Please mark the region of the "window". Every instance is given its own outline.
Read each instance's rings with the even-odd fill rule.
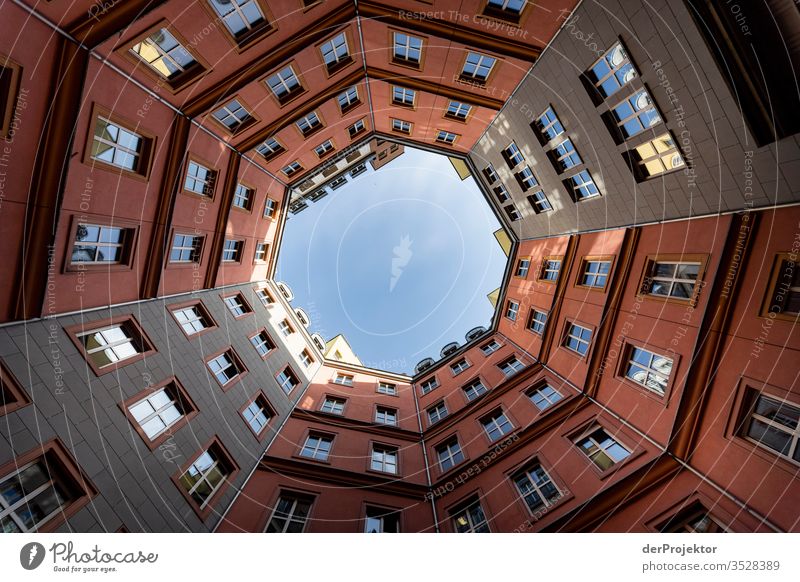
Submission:
[[[534,463],[521,472],[514,476],[513,480],[521,497],[529,509],[534,514],[545,508],[552,506],[558,499],[562,495],[559,491],[548,474],[539,463]]]
[[[553,282],[557,281],[561,265],[561,259],[551,259],[545,258],[542,263],[542,267],[540,279],[546,281]]]
[[[515,142],[511,142],[502,152],[502,154],[506,161],[510,169],[512,169],[524,161],[525,159]]]
[[[496,62],[495,58],[485,55],[473,52],[469,52],[461,72],[461,79],[481,84],[486,82]]]
[[[779,318],[794,320],[800,312],[800,272],[794,259],[789,253],[781,253],[776,256],[775,263],[770,281],[768,293],[761,314],[766,317],[770,314],[776,314]]]
[[[274,299],[268,291],[264,288],[255,289],[256,295],[263,305],[267,307],[275,302]]]
[[[578,282],[578,285],[593,288],[605,288],[611,267],[611,260],[594,260],[584,259],[582,263],[582,267]]]
[[[210,0],[210,3],[218,17],[222,19],[226,29],[239,46],[243,46],[261,34],[271,28],[257,0],[237,0],[232,2],[228,0]]]
[[[381,445],[373,445],[371,455],[370,470],[393,474],[397,474],[398,470],[398,449],[394,447],[390,447]]]
[[[289,367],[285,367],[276,377],[277,382],[283,391],[288,395],[299,383],[299,381],[295,375]]]
[[[270,160],[276,157],[285,151],[285,148],[274,138],[269,138],[256,147],[256,151],[267,160]]]
[[[0,360],[0,416],[7,414],[29,404],[30,400],[21,386],[19,382]]]
[[[515,274],[516,277],[526,278],[528,274],[531,261],[529,257],[528,257],[518,259]]]
[[[521,219],[521,216],[516,208],[513,204],[503,207],[506,213],[511,221],[517,221]]]
[[[629,456],[631,452],[623,446],[607,433],[605,429],[601,427],[595,427],[589,434],[579,439],[576,443],[580,449],[600,470],[604,471],[609,469]]]
[[[457,375],[461,373],[470,367],[470,364],[463,358],[450,365],[451,370],[453,375]]]
[[[355,122],[355,123],[348,127],[348,132],[351,139],[352,139],[364,131],[365,131],[365,125],[363,120],[359,120]]]
[[[444,418],[448,415],[448,411],[445,403],[442,401],[432,406],[427,409],[429,424],[434,424],[438,422]]]
[[[800,406],[750,389],[749,394],[750,403],[745,409],[742,436],[760,446],[788,459],[800,462],[800,447],[797,443],[800,439]]]
[[[326,396],[326,397],[320,409],[323,413],[324,412],[331,414],[342,415],[343,413],[346,401],[341,398]]]
[[[265,530],[268,533],[302,533],[309,516],[312,503],[312,498],[291,493],[282,493],[279,498]]]
[[[321,158],[334,150],[334,147],[331,140],[327,140],[319,145],[315,147],[315,153]]]
[[[199,236],[180,234],[175,234],[173,238],[173,242],[170,254],[170,262],[175,263],[199,263],[201,256],[203,238]]]
[[[95,119],[94,133],[91,148],[91,159],[120,169],[142,175],[146,175],[149,169],[149,159],[152,141],[106,117],[99,115]]]
[[[526,191],[539,186],[538,181],[529,166],[525,166],[522,170],[516,173],[515,176],[521,187],[523,191]]]
[[[615,93],[623,86],[637,76],[637,72],[631,63],[627,54],[619,41],[611,47],[586,73],[587,76],[596,89],[600,96],[604,99]]]
[[[535,125],[542,139],[542,143],[547,143],[564,132],[564,128],[551,106],[549,107],[536,120]]]
[[[392,119],[392,130],[398,132],[406,134],[411,134],[411,123],[407,121],[396,119]]]
[[[393,104],[397,105],[413,107],[415,102],[416,91],[403,87],[393,86],[392,101]]]
[[[274,416],[274,412],[263,393],[259,393],[256,397],[247,404],[241,413],[248,425],[256,436],[260,436],[270,421]]]
[[[494,168],[491,164],[484,168],[483,172],[488,182],[492,184],[498,180],[499,180],[499,176]]]
[[[148,65],[151,70],[168,81],[170,86],[175,89],[201,72],[202,68],[192,55],[176,38],[172,33],[165,28],[159,28],[157,31],[137,42],[130,49],[130,53]]]
[[[465,458],[456,436],[453,438],[436,448],[437,455],[441,471],[444,472],[465,460]]]
[[[20,79],[22,75],[22,67],[4,55],[0,55],[0,138],[7,138],[12,136],[12,123],[17,103],[17,98],[20,85]]]
[[[353,386],[354,376],[340,373],[337,373],[333,381],[336,384],[347,386]]]
[[[528,200],[535,213],[539,214],[545,212],[551,211],[553,208],[551,204],[542,190],[539,190],[528,196]]]
[[[397,395],[397,388],[395,384],[388,383],[384,382],[379,382],[378,385],[377,392],[388,395]]]
[[[326,435],[310,434],[307,438],[300,452],[300,456],[321,461],[327,461],[328,459],[332,444],[332,437]]]
[[[428,394],[428,393],[437,388],[439,384],[436,377],[432,377],[421,383],[420,386],[422,395]]]
[[[398,511],[368,506],[366,509],[365,526],[365,533],[400,533],[400,512]]]
[[[487,388],[483,384],[480,379],[476,379],[471,382],[463,387],[462,389],[468,401],[471,401],[477,398],[483,394],[487,392]]]
[[[322,128],[321,120],[316,112],[313,112],[296,121],[296,125],[303,135],[307,136]]]
[[[481,423],[487,435],[491,441],[495,441],[513,430],[513,426],[505,414],[500,410],[498,410],[481,419]]]
[[[487,356],[495,352],[501,347],[499,343],[495,340],[491,340],[480,348],[483,353]]]
[[[178,323],[186,334],[191,336],[199,333],[216,326],[206,310],[201,303],[173,310],[172,313]]]
[[[512,300],[508,300],[505,313],[505,317],[513,321],[516,321],[519,309],[519,303]]]
[[[436,140],[437,142],[442,143],[446,145],[453,145],[459,136],[456,134],[443,130],[438,130]]]
[[[87,502],[94,493],[90,486],[82,476],[74,462],[59,441],[53,441],[36,447],[32,452],[13,462],[10,472],[0,477],[0,522],[5,533],[32,532],[56,527],[66,516],[65,512],[72,513]]]
[[[134,361],[147,354],[156,351],[132,319],[123,322],[100,327],[86,332],[78,332],[76,336],[88,362],[96,372],[117,364]]]
[[[264,242],[258,242],[255,249],[254,260],[256,262],[266,262],[269,245]]]
[[[463,121],[467,119],[472,110],[472,106],[468,104],[450,99],[445,116],[456,120]]]
[[[544,410],[555,404],[556,402],[560,401],[563,397],[559,392],[548,384],[545,384],[529,391],[527,394],[534,405],[540,410]]]
[[[634,167],[634,171],[641,180],[664,174],[671,171],[680,169],[685,167],[685,162],[671,134],[665,133],[631,150]]]
[[[529,315],[527,326],[529,330],[538,335],[543,335],[544,330],[546,325],[548,316],[545,312],[535,309],[531,309]]]
[[[510,196],[505,186],[501,183],[492,189],[497,197],[498,201],[502,204],[509,200],[510,200]]]
[[[307,368],[312,365],[314,361],[312,355],[305,349],[300,353],[299,357],[302,365]]]
[[[146,439],[152,443],[161,436],[167,437],[176,429],[176,425],[196,413],[196,409],[191,401],[182,389],[174,382],[170,382],[161,387],[147,390],[148,394],[143,397],[135,397],[136,401],[125,405],[129,416]]]
[[[344,113],[358,105],[360,102],[356,85],[348,88],[343,92],[338,95],[337,99],[341,112]]]
[[[207,362],[207,366],[219,383],[223,386],[229,385],[235,380],[242,375],[245,370],[243,365],[231,348],[219,355],[211,359]]]
[[[264,218],[268,218],[272,219],[276,216],[277,208],[277,202],[271,198],[267,198],[265,204],[264,212],[263,214]]]
[[[251,124],[256,120],[242,103],[240,99],[236,98],[231,100],[212,113],[213,117],[229,131],[234,134]]]
[[[266,81],[267,85],[280,104],[285,104],[304,90],[300,82],[291,65],[288,65],[279,71],[268,77]]]
[[[132,248],[136,232],[135,228],[126,228],[94,224],[77,223],[70,258],[71,264],[85,267],[92,265],[125,265],[130,263]]]
[[[295,331],[288,321],[285,319],[280,322],[278,326],[282,336],[287,337]]]
[[[396,426],[398,422],[396,409],[380,406],[376,407],[375,422],[381,424]]]
[[[725,533],[728,529],[717,520],[698,502],[694,502],[679,512],[664,523],[658,526],[658,530],[663,533]]]
[[[252,312],[252,310],[240,293],[223,298],[224,302],[234,317],[237,318]]]
[[[454,510],[451,514],[453,522],[453,526],[456,533],[486,533],[490,532],[487,519],[478,499],[474,498],[468,502],[459,509]]]
[[[562,172],[568,169],[584,163],[575,148],[570,138],[566,138],[551,151],[550,155],[558,171]]]
[[[242,255],[243,253],[244,241],[240,240],[225,239],[222,254],[222,262],[241,262]]]
[[[321,45],[320,50],[328,72],[330,74],[347,65],[352,60],[349,51],[346,36],[343,31]]]
[[[288,178],[299,172],[303,170],[303,166],[296,160],[288,164],[281,169],[281,170]]]
[[[177,478],[182,491],[201,511],[207,508],[211,499],[225,484],[233,475],[236,470],[235,464],[216,440],[195,459],[187,469]]]
[[[261,357],[265,357],[276,348],[274,343],[265,330],[263,330],[249,339],[251,343]]]
[[[575,201],[580,201],[601,195],[599,190],[595,184],[588,170],[584,170],[568,178],[566,182],[567,187],[571,193]]]
[[[649,262],[643,286],[643,291],[650,295],[662,297],[690,300],[695,297],[697,283],[701,268],[701,262],[687,262],[654,260]]]
[[[619,132],[623,139],[627,139],[640,133],[656,125],[662,121],[647,90],[641,89],[613,108],[611,113]]]
[[[232,203],[233,207],[248,211],[252,208],[252,204],[255,194],[254,190],[240,183],[238,183],[235,190]]]
[[[563,343],[566,348],[582,356],[587,354],[590,346],[592,335],[592,330],[573,323],[568,322],[566,326],[566,332]]]
[[[346,184],[348,179],[343,175],[338,177],[327,185],[334,191]]]
[[[394,32],[393,35],[394,40],[393,45],[393,60],[402,64],[410,65],[416,67],[420,66],[421,59],[423,39],[404,33]]]
[[[213,196],[217,173],[198,162],[190,160],[188,164],[184,184],[184,191],[194,193],[203,196],[211,197]]]
[[[626,377],[661,396],[665,394],[673,364],[671,359],[638,347],[630,346],[624,372]]]
[[[505,375],[509,377],[514,375],[525,368],[525,365],[515,357],[513,356],[498,364],[498,366]]]

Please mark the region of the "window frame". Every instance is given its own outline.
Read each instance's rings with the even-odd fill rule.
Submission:
[[[515,501],[525,508],[525,512],[536,522],[554,508],[572,498],[572,495],[566,485],[554,471],[551,464],[544,459],[540,453],[524,461],[505,473],[509,485],[514,493]],[[529,474],[536,467],[540,468],[547,476],[551,484],[557,491],[559,495],[551,501],[546,501],[537,487],[536,491],[542,501],[542,505],[535,511],[531,508],[521,492],[517,483],[517,478],[524,473],[530,482]]]
[[[139,231],[141,224],[131,221],[114,217],[86,214],[81,213],[70,215],[68,238],[68,243],[66,247],[62,269],[62,273],[89,272],[130,271],[134,268],[134,260],[138,244]],[[78,228],[81,224],[95,226],[121,229],[125,231],[124,238],[121,248],[121,260],[117,262],[72,262],[72,256],[74,248],[77,244],[76,238]],[[96,246],[102,246],[99,242]]]
[[[503,317],[509,321],[516,322],[519,315],[520,307],[520,302],[510,298],[509,297],[506,301]]]
[[[187,339],[191,341],[218,328],[218,325],[208,309],[206,307],[202,300],[198,299],[183,302],[168,304],[165,307],[172,317],[175,323]],[[207,320],[210,325],[199,331],[192,334],[188,333],[176,316],[175,311],[183,310],[196,307],[200,312],[201,317]]]
[[[538,267],[536,277],[537,282],[552,285],[556,285],[562,275],[562,269],[564,265],[564,255],[549,255],[543,257],[539,266]],[[549,272],[553,272],[553,269],[547,269],[548,262],[554,262],[559,261],[559,267],[555,279],[544,278],[544,275]]]
[[[0,110],[0,139],[5,139],[11,136],[12,132],[11,124],[13,120],[20,89],[23,69],[21,65],[0,52],[0,61],[2,68],[8,70],[10,76],[9,85],[8,100],[3,110]]]
[[[455,362],[450,363],[448,366],[451,372],[452,377],[456,377],[460,375],[472,367],[472,364],[466,356],[463,356]],[[460,364],[463,362],[465,365],[462,367],[459,365],[459,369],[457,372],[454,367],[456,364]]]
[[[302,383],[300,379],[294,371],[291,365],[287,364],[277,371],[273,376],[278,386],[287,398],[288,398],[298,385],[299,386]],[[289,374],[287,376],[295,381],[288,393],[285,389],[283,384],[278,380],[278,376],[285,373],[288,369]]]
[[[327,36],[321,41],[315,44],[320,61],[327,78],[331,78],[355,62],[355,54],[354,50],[355,46],[349,25],[338,30]],[[340,35],[343,37],[347,53],[345,57],[336,60],[333,64],[329,65],[325,60],[322,48],[325,44],[332,42]]]
[[[366,472],[381,475],[391,475],[397,477],[401,476],[401,458],[400,451],[401,447],[397,445],[384,442],[371,440],[370,443],[369,454],[367,458]],[[373,455],[378,449],[382,449],[384,453],[394,453],[395,461],[395,471],[393,472],[376,469],[372,467]],[[386,466],[385,459],[381,465]],[[388,427],[393,425],[384,425]]]
[[[267,360],[277,349],[277,345],[266,327],[263,327],[248,335],[248,340],[251,346],[261,360]],[[273,345],[265,354],[261,354],[252,340],[256,337],[262,334],[265,334],[268,340],[261,345]]]
[[[238,465],[222,443],[218,436],[214,435],[204,446],[197,451],[188,462],[181,466],[171,478],[183,497],[201,520],[205,521],[213,512],[214,508],[223,496],[224,491],[231,487],[240,470]],[[212,449],[220,456],[223,463],[227,464],[230,471],[225,477],[223,482],[215,489],[202,505],[193,500],[179,480],[202,455]]]
[[[629,337],[619,351],[620,355],[616,368],[616,375],[623,382],[645,395],[665,404],[669,401],[672,388],[674,384],[680,359],[680,355],[676,352],[653,346],[646,342],[635,340]],[[672,365],[663,394],[662,394],[631,378],[627,374],[627,369],[632,357],[633,349],[643,350],[653,355],[671,359]],[[637,364],[638,368],[646,368],[641,364]]]
[[[581,78],[585,80],[585,86],[589,89],[592,100],[597,104],[602,103],[616,94],[631,83],[635,78],[641,78],[640,73],[630,54],[626,45],[619,36],[595,61],[581,73]],[[618,45],[622,50],[625,55],[625,59],[630,65],[634,73],[633,77],[625,83],[620,85],[613,91],[606,95],[600,88],[604,80],[614,77],[616,80],[616,73],[621,67],[610,69],[609,73],[595,81],[592,71],[597,64],[605,60],[607,55]]]
[[[262,533],[295,533],[286,531],[286,526],[291,523],[298,523],[299,521],[295,516],[295,512],[298,502],[307,502],[309,506],[308,512],[302,521],[302,527],[299,533],[304,533],[309,522],[313,511],[317,495],[301,491],[279,487],[276,490],[271,509],[261,529]],[[276,514],[280,503],[284,499],[291,499],[292,503],[291,508],[291,513],[286,514],[286,516],[278,518],[284,520],[283,530],[279,532],[271,532],[267,531],[272,521],[276,518]]]
[[[705,277],[709,259],[709,254],[693,254],[689,253],[683,254],[660,253],[646,255],[644,261],[636,290],[636,296],[648,300],[671,303],[678,305],[696,307],[702,291],[706,284]],[[655,264],[660,263],[699,263],[698,275],[696,281],[693,296],[689,298],[683,298],[671,296],[654,295],[649,292],[648,280]]]
[[[414,123],[396,118],[390,118],[391,124],[391,131],[404,135],[408,135],[408,136],[412,135]],[[408,128],[407,131],[400,129],[395,126],[395,122],[399,122],[399,124],[407,124]]]
[[[479,376],[476,376],[463,385],[461,387],[461,391],[464,398],[467,403],[471,403],[480,399],[491,390]],[[474,388],[476,384],[480,384],[483,388],[483,391],[479,391]],[[472,388],[476,393],[474,396],[470,397],[469,392]]]
[[[587,255],[582,257],[576,276],[574,283],[574,287],[602,293],[606,292],[611,280],[614,275],[614,271],[616,255]],[[609,263],[608,272],[606,273],[605,282],[602,286],[595,286],[587,285],[582,282],[587,268],[590,263]],[[589,274],[594,275],[596,279],[601,273]]]
[[[388,37],[387,46],[389,53],[389,62],[394,65],[411,69],[417,71],[423,70],[426,56],[426,45],[428,41],[428,37],[423,35],[419,35],[416,31],[412,34],[410,30],[406,30],[390,27],[388,30]],[[395,34],[403,34],[409,37],[415,38],[421,41],[419,50],[420,54],[419,60],[416,64],[412,61],[407,59],[397,57],[395,51],[396,41]]]
[[[237,180],[236,186],[234,191],[234,195],[231,200],[231,209],[235,211],[251,214],[255,206],[255,200],[257,196],[257,188],[242,180]],[[234,203],[238,195],[237,191],[240,186],[249,192],[250,194],[247,205],[243,207]]]
[[[762,459],[793,474],[797,472],[800,461],[796,460],[791,457],[792,450],[797,451],[800,447],[800,425],[791,431],[786,427],[777,429],[782,432],[790,435],[791,443],[789,452],[786,456],[779,451],[764,444],[747,434],[752,417],[759,398],[765,398],[782,403],[796,409],[800,409],[800,399],[796,393],[786,389],[769,385],[743,376],[738,387],[726,436],[733,437],[734,441],[745,445],[748,450],[757,455]],[[762,424],[773,425],[775,421],[762,416]]]
[[[542,338],[549,322],[549,312],[535,306],[531,306],[526,321],[525,329],[530,332]],[[535,314],[544,314],[544,322],[541,321],[535,318]],[[535,326],[531,324],[535,322],[542,325],[541,331],[536,331]]]
[[[563,402],[569,399],[570,394],[565,394],[553,385],[555,384],[548,379],[543,379],[538,381],[524,390],[525,396],[537,412],[537,416],[543,414],[559,405],[559,403]],[[549,396],[543,394],[543,398],[548,404],[542,409],[535,401],[534,403],[533,394],[542,391],[544,387],[548,387],[560,396],[556,401],[551,401]]]
[[[399,411],[397,408],[378,403],[375,406],[374,423],[382,426],[395,427],[400,427],[400,422]],[[385,411],[394,413],[394,423],[385,422],[381,422],[377,419],[380,413],[380,409],[382,409]]]
[[[236,291],[232,292],[219,294],[219,296],[231,317],[238,320],[248,316],[254,314],[254,310],[242,291]],[[240,305],[244,308],[244,312],[239,315],[234,314],[226,300],[233,297],[238,297],[240,301]]]
[[[205,358],[204,363],[206,371],[214,380],[225,393],[242,380],[249,372],[243,361],[238,355],[231,344],[221,350]],[[227,354],[232,363],[236,368],[238,372],[235,376],[223,384],[217,377],[216,373],[212,371],[209,365],[211,361],[223,355]]]
[[[401,107],[405,109],[415,110],[417,105],[417,99],[419,94],[419,90],[394,83],[391,84],[390,103],[391,106]],[[396,90],[400,90],[404,98],[402,101],[396,99]],[[410,104],[405,99],[409,92],[413,95]]]
[[[31,400],[24,389],[21,383],[5,363],[0,358],[0,399],[0,417],[15,411],[30,404]]]
[[[251,396],[239,410],[239,414],[251,432],[259,442],[262,442],[270,431],[273,420],[278,417],[274,408],[271,404],[264,390],[259,390]],[[245,416],[245,411],[247,411],[253,403],[256,403],[259,399],[263,400],[263,404],[262,411],[269,411],[269,417],[259,434],[256,432]]]
[[[244,132],[256,124],[260,122],[260,118],[255,114],[255,109],[248,104],[238,93],[230,97],[226,102],[221,104],[217,103],[216,108],[209,110],[207,117],[223,131],[230,136],[237,136]],[[215,113],[223,108],[229,111],[227,106],[233,101],[237,101],[242,109],[247,113],[247,118],[243,121],[238,123],[234,128],[230,128],[216,117]]]
[[[82,158],[82,163],[94,169],[95,167],[141,181],[148,181],[151,175],[158,141],[158,137],[137,123],[131,122],[94,101],[91,109]],[[98,121],[101,117],[112,124],[138,136],[142,142],[142,147],[138,164],[135,170],[128,169],[96,158],[91,155],[95,138],[95,129]]]
[[[693,167],[685,155],[683,150],[672,132],[665,125],[664,132],[652,137],[646,136],[650,138],[634,145],[622,154],[637,182],[646,182],[682,172]],[[638,149],[648,145],[655,150],[654,143],[665,138],[666,135],[672,141],[673,146],[662,153],[657,153],[644,159]],[[678,154],[683,164],[667,168],[663,160],[666,156],[674,156]],[[659,161],[664,171],[650,174],[646,167],[648,161]]]
[[[154,385],[151,385],[119,403],[119,406],[135,432],[139,435],[150,450],[155,450],[167,440],[174,437],[175,433],[194,419],[199,413],[199,409],[177,377],[172,376]],[[171,387],[174,392],[175,400],[172,402],[178,402],[183,408],[181,417],[172,424],[166,427],[162,433],[150,440],[139,422],[135,418],[130,410],[130,407],[143,401],[161,390],[169,389]]]
[[[214,201],[217,190],[217,186],[219,182],[220,172],[209,162],[192,153],[187,153],[186,160],[182,166],[180,192],[185,195],[196,197],[209,201]],[[209,189],[209,194],[195,192],[186,188],[186,182],[189,175],[189,170],[191,162],[206,170],[211,177],[212,184]],[[209,187],[207,181],[205,190]]]
[[[430,427],[441,422],[451,414],[444,399],[441,399],[435,403],[430,405],[425,409],[427,417],[428,422],[428,426]],[[431,415],[431,411],[436,411],[438,417],[436,421],[432,420]],[[439,409],[443,407],[445,413],[441,415],[438,414]]]
[[[321,114],[318,109],[313,109],[307,113],[293,120],[292,125],[299,134],[300,134],[301,138],[306,139],[320,131],[326,127],[326,124]],[[302,120],[307,120],[311,115],[315,115],[318,123],[305,132],[300,128],[299,123]]]
[[[327,393],[324,394],[319,406],[318,411],[325,414],[336,416],[344,416],[347,409],[348,398],[342,396],[338,394],[331,394]],[[336,409],[334,404],[331,410],[325,410],[325,406],[329,401],[338,401],[335,403],[341,402],[341,412],[335,412]]]
[[[795,258],[793,261],[791,252],[778,252],[774,254],[773,263],[771,268],[767,285],[759,312],[759,317],[772,319],[773,318],[789,322],[797,322],[800,317],[800,312],[796,315],[788,314],[782,311],[776,312],[771,309],[774,305],[773,300],[781,278],[783,261],[795,262],[795,269],[800,269],[800,262],[794,254]]]
[[[198,268],[202,263],[203,256],[205,249],[206,236],[197,232],[190,232],[189,229],[172,229],[170,239],[170,246],[167,253],[167,258],[165,268],[173,269],[178,268]],[[172,252],[175,247],[175,236],[191,236],[199,241],[197,249],[197,260],[179,261],[173,261],[171,258]],[[179,247],[183,249],[188,247]]]
[[[246,238],[235,237],[231,238],[225,237],[223,240],[223,248],[222,246],[219,262],[220,266],[229,265],[241,265],[244,260],[246,245]],[[235,258],[231,259],[225,259],[225,255],[228,250],[228,243],[236,243],[235,250]]]
[[[596,338],[596,327],[579,321],[576,319],[565,318],[562,330],[561,339],[559,343],[559,348],[563,348],[568,353],[583,360],[587,360],[591,354],[594,346],[594,341]],[[571,327],[574,325],[590,331],[591,335],[587,346],[586,353],[582,354],[579,352],[568,347],[566,344],[569,337],[575,337],[570,335]]]
[[[470,460],[461,444],[457,433],[453,433],[442,439],[432,446],[433,452],[435,453],[436,467],[441,477]],[[446,468],[443,468],[440,455],[440,450],[446,447],[448,450],[448,458],[453,464]],[[453,462],[452,460],[455,455],[449,454],[450,447],[449,446],[454,441],[458,447],[458,451],[462,457],[461,461]]]
[[[224,18],[217,13],[213,6],[210,5],[210,0],[202,2],[206,9],[212,22],[221,21],[223,32],[231,44],[238,53],[242,53],[274,32],[278,29],[276,22],[265,0],[253,0],[260,9],[265,22],[256,26],[248,26],[248,32],[241,35],[237,38],[224,22]]]
[[[502,59],[498,56],[481,51],[467,49],[465,53],[463,60],[460,65],[456,79],[459,82],[478,87],[484,87],[489,84],[496,74]],[[472,75],[466,74],[465,69],[468,59],[472,53],[481,57],[485,57],[493,59],[494,61],[488,73],[485,78],[481,79]],[[478,64],[482,63],[482,59],[479,59]]]
[[[606,425],[596,418],[589,421],[571,433],[568,438],[572,443],[577,453],[584,461],[596,474],[600,479],[604,479],[621,468],[639,455],[643,450],[627,445],[628,437],[620,430],[613,431]],[[619,446],[629,453],[629,454],[619,461],[615,461],[612,465],[605,469],[601,467],[590,457],[585,453],[579,443],[583,440],[591,436],[599,430],[602,430]],[[605,454],[611,458],[605,451],[605,449],[599,449]],[[620,433],[624,438],[620,439]]]
[[[378,384],[376,388],[376,393],[382,394],[386,396],[390,396],[397,397],[398,395],[398,391],[397,384],[382,381],[378,381]],[[381,384],[384,384],[388,386],[391,386],[390,391],[382,391],[381,388],[382,388]]]
[[[337,435],[334,433],[309,428],[304,432],[302,441],[297,448],[295,453],[292,456],[300,460],[331,465],[330,459],[332,454]],[[315,456],[302,455],[302,451],[306,448],[306,445],[311,438],[315,438],[329,441],[329,446],[324,459],[320,459]],[[318,452],[320,449],[318,445],[314,450]]]
[[[299,69],[295,64],[294,60],[289,60],[288,62],[284,62],[270,70],[270,71],[258,79],[258,83],[262,84],[270,96],[279,108],[284,108],[290,103],[298,98],[307,92],[307,86],[302,74]],[[298,88],[292,90],[285,95],[285,97],[280,97],[275,94],[268,81],[273,75],[278,75],[287,68],[290,68],[298,83]]]
[[[447,98],[447,105],[442,116],[445,119],[464,124],[467,124],[472,118],[476,108],[474,104],[459,100],[460,99]],[[462,107],[468,107],[466,116],[462,117],[456,115],[450,112],[451,107],[454,103],[458,104],[457,110],[460,111]]]
[[[121,368],[138,362],[157,353],[157,348],[136,319],[133,314],[126,314],[110,318],[77,324],[63,328],[66,333],[75,346],[82,357],[97,377],[114,372]],[[101,331],[108,328],[117,326],[126,327],[134,335],[128,336],[138,341],[142,347],[142,351],[138,351],[136,355],[99,367],[89,355],[81,339],[82,336]]]

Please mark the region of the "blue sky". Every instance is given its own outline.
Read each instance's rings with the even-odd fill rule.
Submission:
[[[473,180],[461,181],[447,158],[407,147],[404,154],[376,172],[370,170],[288,220],[278,259],[277,278],[288,283],[294,292],[293,306],[303,307],[311,319],[311,331],[320,333],[326,341],[342,332],[365,365],[392,371],[410,373],[418,361],[429,356],[437,359],[442,346],[453,340],[463,344],[465,332],[477,325],[489,325],[494,310],[485,295],[500,285],[506,258],[492,233],[500,226]]]

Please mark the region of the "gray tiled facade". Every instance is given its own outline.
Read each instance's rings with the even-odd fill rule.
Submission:
[[[758,148],[728,85],[685,3],[661,0],[645,3],[635,0],[609,1],[601,3],[582,1],[469,155],[477,171],[492,163],[512,198],[522,219],[511,223],[504,209],[510,202],[499,204],[483,174],[479,179],[490,189],[490,197],[519,239],[526,239],[750,209],[800,201],[800,145],[797,135]],[[664,132],[665,126],[673,135],[690,167],[638,182],[622,154]],[[647,88],[663,119],[662,123],[618,145],[601,116],[643,86]],[[640,75],[598,105],[580,77],[619,39]],[[530,125],[548,106],[552,106],[585,164],[559,174],[545,153],[552,145],[542,146]],[[518,145],[555,210],[536,215],[513,174],[500,152],[513,140]],[[561,180],[583,169],[589,169],[603,196],[574,203]]]
[[[261,456],[275,432],[305,389],[316,368],[303,369],[276,329],[277,322],[285,316],[289,306],[280,299],[274,306],[264,307],[253,293],[254,283],[224,289],[225,294],[241,289],[255,313],[236,320],[230,314],[217,289],[49,319],[30,321],[0,328],[0,357],[32,403],[0,417],[0,466],[37,448],[42,443],[58,437],[99,494],[56,530],[85,532],[114,531],[124,526],[128,531],[211,531]],[[80,323],[91,329],[92,322],[132,314],[154,345],[157,353],[97,377],[63,329]],[[198,408],[198,414],[183,426],[177,429],[165,443],[151,451],[125,416],[119,403],[173,376],[177,378]],[[240,469],[231,485],[220,492],[211,514],[202,522],[172,480],[215,435]],[[167,310],[168,305],[200,299],[219,327],[194,339],[187,338]],[[204,360],[231,345],[248,369],[248,374],[225,392],[207,370]],[[258,390],[263,390],[277,415],[265,429],[269,434],[259,441],[238,412]],[[264,326],[278,348],[263,361],[248,339]],[[273,376],[289,363],[301,383],[287,397]]]

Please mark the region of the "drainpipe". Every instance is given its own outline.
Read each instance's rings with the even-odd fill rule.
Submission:
[[[436,533],[440,533],[439,521],[436,507],[432,491],[432,484],[428,456],[424,438],[419,405],[415,388],[413,383],[411,383],[410,387],[413,393],[415,406],[417,414],[418,425],[420,434],[420,442],[422,449],[426,475],[430,495],[430,499],[434,523]]]

